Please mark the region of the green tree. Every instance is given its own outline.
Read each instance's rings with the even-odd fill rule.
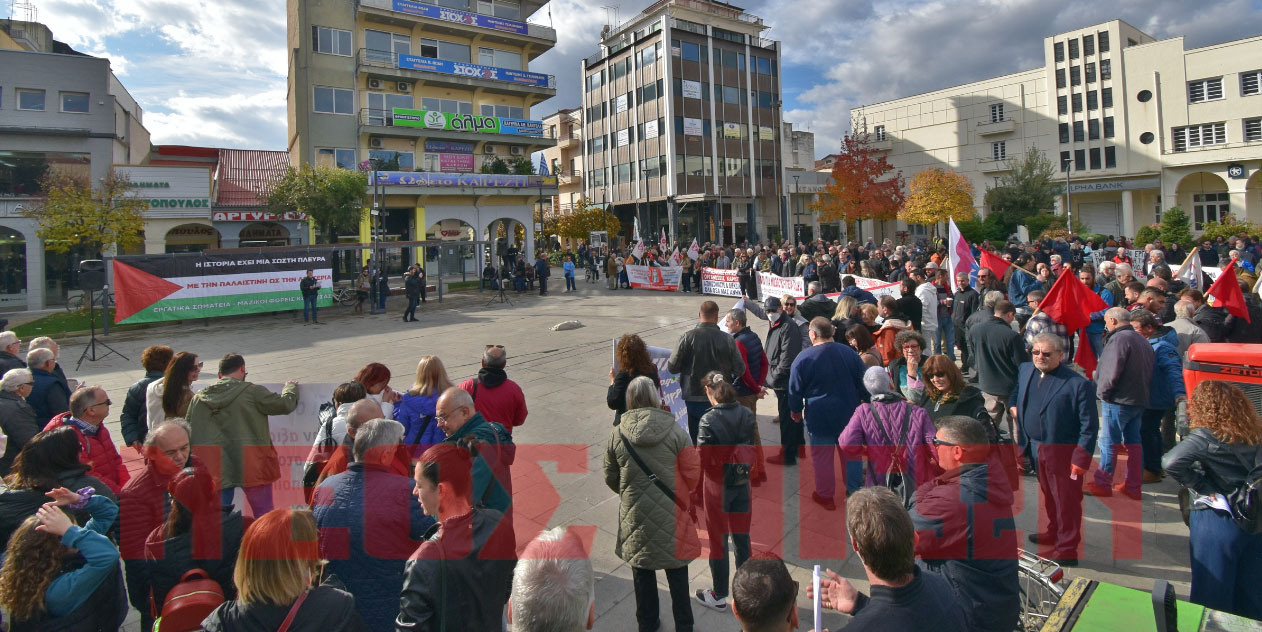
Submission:
[[[517,157],[510,160],[508,164],[509,169],[513,175],[534,175],[534,165],[528,157]]]
[[[1232,240],[1241,234],[1252,235],[1262,233],[1262,227],[1256,224],[1237,220],[1234,215],[1229,214],[1223,218],[1221,222],[1206,222],[1200,239],[1213,241],[1220,237]]]
[[[479,171],[484,174],[510,174],[511,170],[509,164],[501,158],[497,157],[488,162],[484,162]]]
[[[23,211],[24,215],[39,222],[38,236],[44,241],[48,250],[60,253],[66,253],[77,247],[84,247],[97,257],[109,244],[116,244],[119,249],[128,249],[138,246],[143,242],[144,210],[148,208],[148,202],[132,196],[133,184],[119,172],[103,180],[100,188],[92,189],[90,178],[49,170],[40,180],[44,195],[29,208]]]
[[[1190,229],[1190,221],[1186,213],[1176,206],[1162,213],[1159,238],[1167,245],[1178,242],[1185,252],[1189,251],[1196,245]]]
[[[1145,245],[1151,243],[1160,238],[1160,224],[1143,225],[1135,231],[1134,243],[1140,245]]]
[[[1040,212],[1054,208],[1056,196],[1064,190],[1055,177],[1055,165],[1035,146],[1024,154],[1009,161],[1009,170],[999,178],[997,186],[987,188],[984,199],[992,214],[997,213],[1008,234],[1015,232],[1017,225],[1026,224],[1024,220]],[[1036,235],[1034,228],[1030,227],[1031,236]]]
[[[297,169],[290,167],[285,175],[271,186],[267,197],[269,211],[278,214],[297,212],[305,213],[313,222],[319,232],[325,236],[328,243],[336,243],[338,233],[358,233],[360,224],[367,210],[363,204],[368,184],[368,176],[362,172],[329,167],[313,167],[309,165],[303,165]]]

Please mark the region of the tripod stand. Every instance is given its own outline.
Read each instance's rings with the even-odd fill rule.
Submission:
[[[90,332],[90,340],[80,357],[76,366],[76,372],[81,366],[83,361],[86,359],[93,361],[97,361],[106,357],[111,354],[117,354],[125,360],[130,361],[127,357],[103,342],[97,340],[95,330],[95,291],[88,290],[89,302]],[[98,357],[97,352],[98,345],[108,350],[107,352],[102,354]]]
[[[508,279],[500,278],[498,274],[495,280],[497,291],[487,303],[488,306],[494,303],[506,303],[512,306],[513,302],[508,297],[505,291],[505,284]]]

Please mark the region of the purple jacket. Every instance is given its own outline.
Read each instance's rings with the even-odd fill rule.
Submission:
[[[895,457],[895,451],[891,442],[901,444],[901,462],[904,471],[910,471],[916,488],[934,478],[932,441],[937,432],[926,411],[893,394],[874,396],[872,404],[860,404],[840,436],[839,443],[847,460],[865,457],[870,463],[866,473],[866,486],[883,485]],[[906,438],[899,439],[908,406],[911,410]],[[873,407],[880,413],[879,422],[873,415]]]

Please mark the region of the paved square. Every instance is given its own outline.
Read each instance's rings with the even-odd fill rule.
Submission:
[[[683,331],[693,326],[702,296],[608,289],[581,282],[578,293],[510,296],[515,305],[487,304],[490,294],[456,294],[440,306],[434,300],[424,306],[416,323],[401,322],[402,299],[391,299],[388,315],[355,315],[343,306],[321,310],[322,326],[305,326],[287,313],[181,324],[109,336],[108,343],[133,359],[131,363],[114,356],[84,366],[69,376],[104,386],[117,403],[108,424],[115,437],[121,437],[117,417],[126,387],[144,375],[138,363],[141,350],[149,344],[166,344],[201,355],[210,379],[218,357],[233,350],[245,355],[251,381],[265,383],[295,379],[309,384],[348,381],[362,365],[377,360],[392,370],[394,389],[407,389],[420,356],[440,355],[454,382],[476,374],[485,343],[506,344],[509,375],[525,389],[530,415],[514,437],[518,444],[546,444],[530,451],[550,452],[556,463],[542,462],[541,469],[560,498],[553,514],[544,482],[519,458],[513,474],[527,478],[515,487],[520,535],[525,525],[594,525],[593,563],[598,574],[595,630],[636,630],[630,568],[613,554],[619,499],[603,485],[602,460],[613,417],[605,404],[612,339],[628,331],[640,334],[648,344],[672,348]],[[1179,519],[1173,481],[1144,487],[1142,533],[1131,526],[1115,530],[1107,507],[1097,499],[1085,499],[1084,565],[1067,573],[1149,590],[1156,577],[1170,580],[1185,599],[1189,582],[1187,530]],[[826,513],[808,501],[801,507],[797,472],[770,466],[773,480],[755,491],[754,551],[779,547],[803,589],[799,595],[801,630],[812,627],[805,591],[813,563],[834,569],[866,590],[862,566],[854,556],[836,560],[848,550],[842,509]],[[1038,513],[1037,486],[1026,477],[1017,523],[1023,534],[1034,530]],[[697,630],[737,630],[732,614],[713,612],[693,602]],[[760,404],[759,423],[763,439],[774,446],[779,433],[767,412],[776,409],[771,397]],[[691,590],[710,587],[709,569],[703,558],[691,564]],[[72,370],[85,340],[65,340],[61,364]],[[659,573],[663,630],[673,630],[664,577]],[[581,329],[553,332],[548,328],[564,320],[581,320]],[[825,626],[837,631],[847,617],[833,613],[825,616]],[[713,297],[724,310],[734,303],[734,298]],[[756,321],[750,325],[765,338],[766,322]],[[135,452],[122,447],[125,458],[135,460]],[[1115,559],[1115,549],[1135,559]],[[127,630],[138,629],[134,612]],[[586,472],[569,473],[586,461]]]

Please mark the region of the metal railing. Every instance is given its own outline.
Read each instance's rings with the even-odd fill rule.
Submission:
[[[431,3],[419,3],[428,4],[436,9],[443,11],[457,11],[461,13],[491,17],[503,22],[527,25],[527,35],[544,39],[556,40],[556,33],[555,29],[534,18],[528,18],[524,20],[512,20],[473,10],[462,11],[440,7]],[[361,6],[390,11],[419,18],[424,17],[410,12],[396,11],[392,0],[358,0],[357,4]],[[499,32],[505,32],[512,33],[512,31],[501,31],[497,29],[490,29]]]
[[[549,128],[546,133],[546,137],[552,139],[560,141],[571,140],[582,140],[581,132],[577,130],[572,131],[568,134],[564,133],[554,133],[553,129]]]
[[[471,76],[414,68],[401,68],[398,62],[399,54],[390,51],[362,48],[357,53],[357,61],[359,65],[376,68],[393,69],[401,72],[406,71],[463,79],[474,79],[499,82],[524,87],[544,87],[507,79],[483,76]],[[556,90],[556,75],[547,74],[548,84],[546,88]],[[495,69],[510,72],[531,72],[512,69],[497,68]],[[543,75],[543,73],[533,73],[532,74]],[[473,67],[477,64],[468,64]]]

